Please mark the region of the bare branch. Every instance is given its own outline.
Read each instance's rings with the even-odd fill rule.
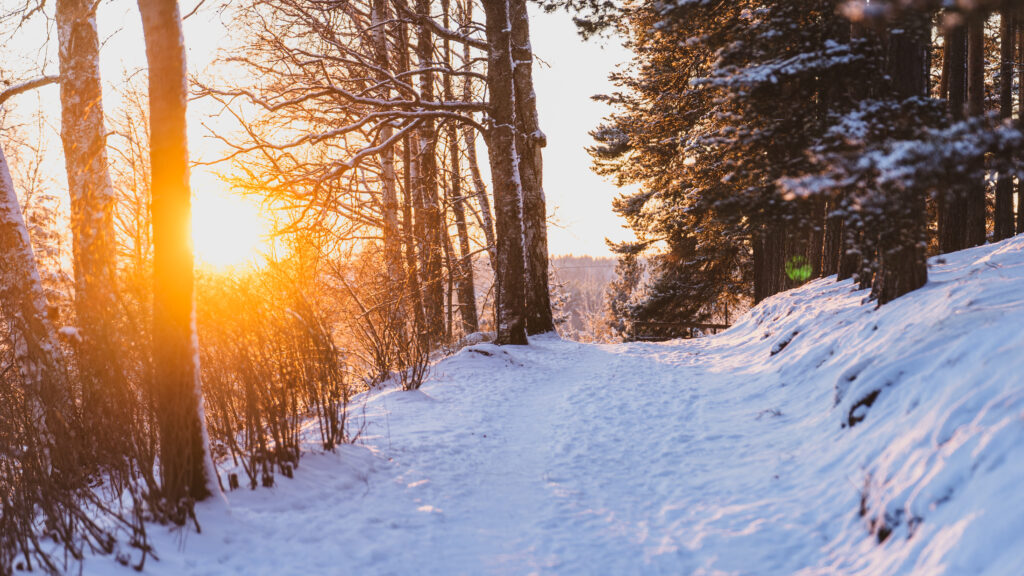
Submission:
[[[59,83],[60,77],[56,75],[47,75],[30,80],[9,87],[0,92],[0,105],[10,98],[25,92],[51,84]]]

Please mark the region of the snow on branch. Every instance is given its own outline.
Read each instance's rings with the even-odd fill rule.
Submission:
[[[0,92],[0,105],[10,98],[23,93],[29,91],[51,84],[59,83],[60,77],[56,75],[47,75],[13,85]]]

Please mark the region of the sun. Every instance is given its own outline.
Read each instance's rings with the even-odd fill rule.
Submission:
[[[268,238],[271,230],[270,222],[257,205],[248,199],[217,188],[195,190],[192,206],[192,232],[193,248],[198,264],[220,271],[253,267],[269,250]]]

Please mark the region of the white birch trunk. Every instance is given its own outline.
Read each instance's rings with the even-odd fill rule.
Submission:
[[[112,432],[112,442],[123,436],[123,432],[112,427],[120,421],[111,411],[113,406],[127,401],[119,371],[114,320],[117,314],[114,214],[115,196],[108,169],[101,83],[99,72],[99,41],[96,26],[96,3],[91,0],[58,0],[55,5],[61,76],[61,132],[70,196],[76,310],[79,336],[79,370],[82,386],[83,414],[94,423],[88,427],[93,433],[99,427]]]
[[[30,415],[44,436],[43,446],[52,446],[55,439],[61,436],[61,424],[71,416],[60,412],[70,407],[66,367],[54,327],[49,319],[47,301],[38,271],[35,257],[5,155],[0,148],[0,311],[8,326],[14,350],[15,361],[21,378]]]

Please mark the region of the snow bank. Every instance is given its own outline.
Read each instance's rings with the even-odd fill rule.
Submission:
[[[1024,237],[933,259],[928,286],[879,310],[861,303],[867,292],[852,292],[850,283],[834,284],[825,279],[764,303],[709,347],[732,347],[739,358],[750,357],[765,363],[747,370],[758,386],[790,388],[779,400],[809,425],[817,412],[828,416],[806,432],[799,466],[808,481],[804,488],[820,497],[824,559],[801,573],[930,574],[1024,574],[1024,352]],[[810,485],[815,476],[826,486]]]
[[[146,564],[152,574],[715,574],[1020,575],[1024,563],[1024,242],[1023,238],[962,252],[933,263],[929,285],[878,310],[849,282],[817,281],[764,302],[723,335],[695,341],[599,346],[539,337],[528,348],[473,344],[435,366],[430,379],[418,393],[387,390],[362,399],[355,419],[365,422],[360,445],[304,458],[295,479],[279,478],[278,488],[230,492],[231,511],[213,505],[200,507],[201,536],[152,528],[159,561]],[[129,573],[106,557],[88,561],[86,573]]]

